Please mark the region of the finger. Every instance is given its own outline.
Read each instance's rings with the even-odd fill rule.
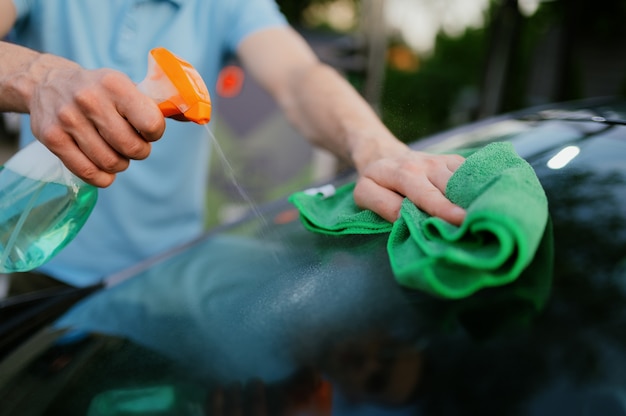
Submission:
[[[79,178],[88,183],[100,187],[107,187],[114,181],[115,177],[114,173],[101,170],[92,160],[88,158],[78,146],[73,137],[66,132],[58,125],[50,125],[41,131],[39,138],[56,156],[60,158],[66,167]]]
[[[444,195],[434,184],[424,179],[421,184],[415,187],[412,191],[408,192],[406,196],[419,208],[432,216],[440,218],[454,225],[460,225],[464,220],[466,213],[464,209],[454,204],[448,199]]]
[[[451,172],[455,172],[464,162],[465,158],[459,155],[455,154],[450,154],[452,155],[446,155],[446,164],[448,168]]]
[[[356,184],[353,194],[354,200],[357,206],[364,209],[368,209],[376,213],[389,222],[394,222],[398,217],[401,205],[404,198],[397,193],[385,187],[378,184],[370,178],[362,177]]]
[[[162,135],[165,129],[165,121],[163,116],[156,103],[149,97],[139,91],[139,90],[129,77],[120,72],[111,70],[100,70],[100,82],[102,86],[112,97],[116,112],[130,124],[146,141],[150,142],[158,140]]]
[[[391,189],[399,194],[407,197],[421,209],[429,214],[443,219],[458,226],[462,222],[465,216],[465,211],[448,200],[445,196],[445,190],[452,173],[448,166],[449,162],[454,169],[461,161],[456,155],[436,156],[428,156],[421,157],[417,162],[413,160],[400,169],[392,163],[378,163],[368,175],[374,177],[379,185],[385,188]]]
[[[82,131],[79,135],[73,136],[77,148],[79,152],[75,157],[80,159],[81,168],[78,176],[82,178],[86,178],[89,183],[95,182],[97,186],[104,187],[109,186],[116,173],[122,172],[128,168],[129,164],[129,160],[123,157],[118,153],[112,149],[96,134],[86,134]],[[92,173],[93,169],[98,171]]]
[[[129,165],[129,160],[114,149],[102,135],[98,129],[93,125],[91,121],[81,116],[77,116],[71,123],[65,122],[66,128],[68,133],[79,148],[85,155],[99,169],[108,173],[115,173],[123,171],[127,169]],[[140,137],[138,140],[144,141]]]
[[[445,194],[448,182],[454,173],[445,165],[441,165],[439,169],[434,170],[427,173],[427,179],[443,194]]]
[[[117,110],[140,135],[146,142],[153,142],[159,140],[163,135],[165,128],[165,120],[163,115],[154,101],[137,91],[137,95],[133,94],[136,98],[131,108],[131,100],[126,100],[117,104]]]
[[[151,144],[144,139],[129,123],[116,112],[112,112],[106,119],[95,119],[94,123],[101,138],[115,152],[125,159],[142,160],[147,158],[151,151]]]

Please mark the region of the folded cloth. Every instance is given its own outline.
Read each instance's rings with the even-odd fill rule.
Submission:
[[[387,247],[394,274],[399,283],[405,286],[422,290],[447,298],[460,298],[470,295],[482,288],[507,284],[516,279],[532,260],[539,244],[548,220],[548,207],[546,195],[531,166],[517,154],[509,142],[491,143],[468,157],[452,176],[447,184],[446,195],[451,201],[467,210],[467,216],[459,228],[421,211],[407,199],[403,202],[399,219],[394,224]]]
[[[483,288],[503,285],[514,281],[531,262],[538,247],[548,220],[547,198],[531,166],[519,156],[508,141],[490,144],[471,154],[452,176],[447,186],[446,197],[468,211],[462,226],[455,226],[421,211],[408,198],[403,201],[399,218],[391,227],[387,248],[392,270],[397,281],[403,286],[424,291],[439,297],[459,299],[468,296]],[[362,229],[388,230],[387,222],[378,216],[355,206],[352,196],[353,185],[346,185],[332,197],[310,196],[304,201],[306,194],[300,193],[290,198],[300,210],[302,221],[309,230],[331,234],[363,233]]]
[[[461,325],[466,333],[470,334],[473,338],[483,339],[493,336],[501,332],[531,327],[535,319],[543,310],[549,299],[552,287],[554,249],[553,248],[553,229],[549,218],[540,244],[531,263],[524,270],[517,279],[509,284],[482,290],[472,296],[446,302],[439,302],[440,310],[439,321],[442,328],[454,331],[456,326]]]

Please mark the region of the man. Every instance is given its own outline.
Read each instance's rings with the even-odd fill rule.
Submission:
[[[201,234],[209,143],[202,129],[188,123],[166,122],[155,104],[134,87],[145,75],[148,50],[162,45],[192,64],[210,86],[214,84],[225,52],[234,51],[253,77],[272,94],[295,127],[314,144],[329,149],[355,166],[360,176],[353,196],[359,206],[373,210],[389,221],[395,221],[405,195],[427,212],[459,225],[466,213],[442,195],[448,180],[464,159],[454,155],[438,156],[412,151],[394,137],[355,90],[335,71],[319,61],[303,39],[287,24],[273,0],[26,0],[0,0],[0,38],[12,30],[16,44],[0,43],[0,110],[30,114],[23,124],[22,144],[36,138],[58,156],[71,171],[87,182],[103,188],[93,213],[75,240],[40,271],[73,286],[84,286]]]

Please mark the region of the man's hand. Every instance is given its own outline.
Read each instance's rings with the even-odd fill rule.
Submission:
[[[163,134],[165,127],[164,119],[156,104],[148,97],[138,91],[133,82],[125,74],[111,70],[86,70],[76,65],[69,65],[58,58],[47,58],[60,63],[52,67],[48,61],[44,67],[33,65],[42,75],[38,83],[34,85],[28,105],[31,118],[31,127],[35,136],[64,162],[71,171],[85,181],[96,186],[105,187],[112,183],[117,173],[127,169],[131,159],[144,159],[149,155],[151,148],[150,142],[158,140]]]
[[[406,148],[394,154],[378,159],[362,168],[354,192],[354,198],[357,205],[363,208],[372,210],[388,221],[393,222],[398,218],[402,200],[407,197],[422,210],[456,225],[460,225],[465,217],[465,210],[450,202],[445,196],[445,191],[448,181],[456,169],[463,163],[464,159],[457,155],[437,155],[414,151]]]
[[[9,111],[29,113],[31,117],[31,128],[35,137],[56,154],[73,173],[90,184],[105,188],[113,182],[115,174],[128,168],[131,159],[144,159],[149,155],[152,142],[161,138],[165,128],[164,118],[156,103],[139,91],[131,80],[123,73],[107,69],[87,70],[72,61],[49,54],[42,54],[27,48],[5,42],[0,42],[0,96],[0,111]]]

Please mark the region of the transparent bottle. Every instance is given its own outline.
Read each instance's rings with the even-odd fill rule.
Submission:
[[[57,157],[38,141],[34,141],[19,151],[0,168],[0,272],[5,273],[33,270],[50,260],[76,236],[87,220],[97,201],[97,188],[84,182],[69,171]],[[156,48],[150,51],[147,77],[137,86],[141,91],[156,101],[164,116],[183,121],[192,121],[203,125],[211,119],[211,100],[206,86],[197,72],[190,64],[163,48]]]

